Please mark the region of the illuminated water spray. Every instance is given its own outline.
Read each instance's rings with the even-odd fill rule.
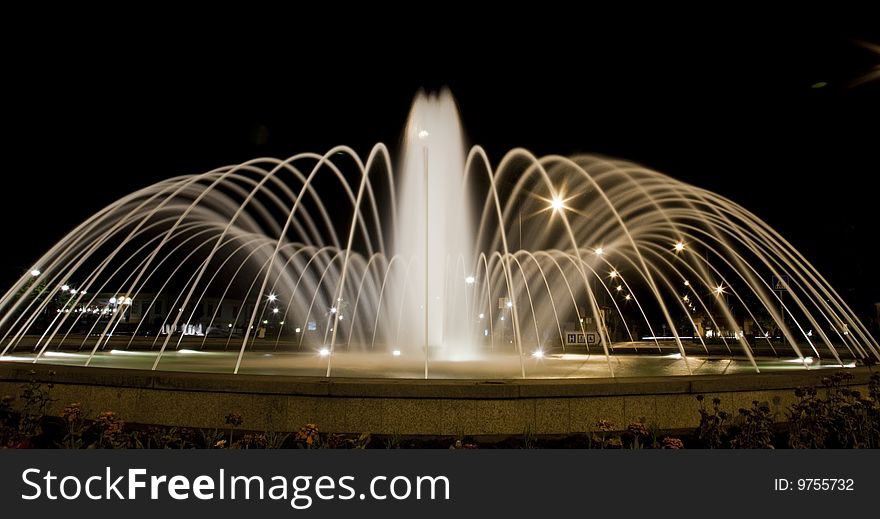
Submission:
[[[454,99],[447,93],[416,96],[397,157],[378,143],[365,158],[340,145],[323,154],[301,153],[284,160],[265,158],[163,181],[123,197],[87,219],[45,253],[0,300],[0,360],[172,369],[321,375],[479,378],[613,376],[627,363],[648,365],[652,358],[688,374],[701,367],[692,357],[733,359],[759,372],[768,359],[807,369],[880,360],[880,347],[839,295],[796,249],[764,222],[739,205],[716,194],[622,160],[586,155],[537,157],[518,147],[493,165],[481,147],[466,148]]]

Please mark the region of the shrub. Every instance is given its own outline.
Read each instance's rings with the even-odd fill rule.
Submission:
[[[728,422],[729,414],[719,408],[721,403],[720,398],[713,398],[712,402],[713,406],[711,412],[704,407],[704,395],[697,395],[696,398],[700,404],[699,412],[701,417],[699,426],[696,432],[697,439],[701,442],[704,447],[712,449],[722,448],[728,433]]]

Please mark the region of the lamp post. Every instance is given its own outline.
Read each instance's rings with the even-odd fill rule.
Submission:
[[[429,195],[428,156],[428,148],[426,144],[423,148],[424,176],[424,194],[425,216],[425,243],[424,252],[425,256],[424,303],[424,345],[425,349],[424,366],[424,379],[428,378],[429,333],[429,268]],[[428,138],[429,134],[425,129],[419,132],[419,138],[423,140]]]
[[[724,312],[723,308],[726,307],[726,296],[724,290],[725,287],[721,284],[720,284],[713,288],[713,292],[718,296],[719,305],[721,305],[721,309],[722,315],[719,315],[719,322],[725,322],[723,312]],[[717,335],[721,335],[721,331],[719,328]]]

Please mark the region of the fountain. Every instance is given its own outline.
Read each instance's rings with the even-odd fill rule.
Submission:
[[[524,149],[512,149],[494,168],[482,147],[465,148],[454,99],[445,91],[437,95],[418,95],[411,110],[397,166],[385,145],[377,144],[364,159],[345,145],[322,154],[301,153],[284,160],[261,158],[199,174],[172,178],[132,193],[97,212],[52,247],[0,299],[0,360],[161,370],[352,377],[448,378],[570,378],[714,373],[850,366],[880,360],[880,348],[841,297],[799,252],[755,215],[726,198],[623,160],[589,155],[536,157]]]

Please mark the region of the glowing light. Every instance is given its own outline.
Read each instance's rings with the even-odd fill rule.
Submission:
[[[329,349],[325,347],[326,348],[321,348],[319,351],[319,355],[322,357],[326,357],[330,355],[330,351]]]
[[[537,350],[536,350],[531,354],[533,358],[540,359],[544,357],[544,354],[543,350],[539,349]]]
[[[676,252],[680,252],[684,250],[685,246],[683,242],[680,241],[675,244],[674,248]]]
[[[49,351],[44,353],[44,356],[48,357],[69,358],[74,358],[81,357],[81,354],[76,354],[72,353],[62,352]]]
[[[564,203],[563,199],[559,196],[558,195],[553,197],[551,201],[551,209],[558,212],[564,209]]]
[[[39,276],[41,273],[41,271],[37,269],[34,269],[30,271],[30,275],[34,277]]]
[[[75,289],[73,289],[70,291],[72,295],[76,295],[77,294],[77,290]]]
[[[233,327],[232,323],[229,323],[228,326],[228,328],[232,328]]]
[[[273,314],[275,314],[279,313],[279,309],[277,308],[273,308],[272,311]]]
[[[627,294],[624,299],[627,301],[631,300],[631,295]]]
[[[684,286],[688,286],[690,285],[689,282],[690,281],[685,280],[684,282]]]
[[[467,276],[465,279],[465,283],[470,284],[474,284],[475,282],[475,277],[473,276]]]
[[[302,329],[299,327],[298,326],[295,330],[296,333],[301,333]]]
[[[117,303],[117,298],[115,297],[111,297],[109,300],[109,304],[114,305]],[[182,309],[179,310],[182,311]]]
[[[70,287],[66,284],[61,287],[61,290],[65,292],[70,290]]]
[[[423,140],[430,136],[430,133],[426,130],[421,130],[418,134],[419,139],[421,139]]]
[[[814,363],[814,359],[813,358],[808,356],[804,358],[804,364],[808,365],[812,365]]]
[[[125,297],[123,301],[122,300],[122,304],[127,305],[131,305],[132,303],[132,299],[129,297]]]
[[[399,350],[393,350],[392,353],[393,356],[397,357],[401,356],[401,351]]]
[[[341,314],[339,314],[338,318],[339,320],[343,320],[343,317],[345,317]]]
[[[602,247],[600,247],[595,249],[595,254],[598,255],[603,255],[604,253],[604,248]]]
[[[263,320],[263,324],[268,324],[269,321],[267,320]]]
[[[687,295],[686,294],[683,298],[684,301],[687,302],[689,301],[689,296]]]
[[[484,313],[480,313],[478,317],[480,318],[478,319],[483,319],[485,317]]]
[[[502,315],[500,318],[501,321],[504,321],[505,319],[504,315],[503,317]]]
[[[508,301],[506,304],[506,305],[508,308],[512,308],[513,304],[512,301]]]
[[[275,302],[277,299],[277,295],[275,294],[271,294],[268,296],[268,300],[271,302]]]
[[[718,286],[714,288],[715,293],[719,295],[723,293],[724,291],[724,286],[722,285],[718,285]]]
[[[110,351],[110,354],[115,355],[139,356],[148,356],[155,355],[148,352],[141,352],[122,350],[114,349]]]
[[[331,307],[330,309],[330,313],[333,314],[335,314],[337,311],[336,307]]]
[[[621,290],[622,292],[623,287],[621,285],[617,285],[616,287],[616,291],[620,292]]]
[[[613,278],[619,277],[618,276],[618,272],[616,270],[612,270],[610,273],[610,277]]]

